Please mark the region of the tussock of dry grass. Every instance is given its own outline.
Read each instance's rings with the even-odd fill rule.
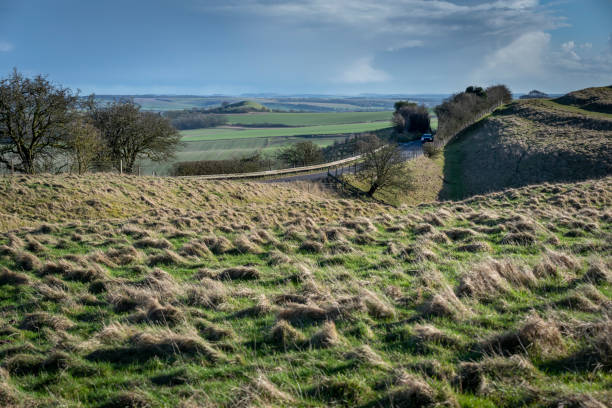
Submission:
[[[259,279],[261,275],[257,269],[253,267],[239,266],[224,269],[217,274],[215,278],[222,280],[252,280]]]
[[[499,354],[532,353],[547,355],[555,354],[564,349],[564,343],[560,331],[554,322],[544,320],[539,316],[534,314],[528,317],[525,323],[516,331],[506,333],[483,343],[483,348]]]
[[[332,321],[326,321],[323,325],[310,339],[310,343],[312,347],[317,348],[327,348],[336,346],[340,345],[342,341],[337,331],[335,323]]]

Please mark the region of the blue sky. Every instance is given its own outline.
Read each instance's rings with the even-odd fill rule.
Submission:
[[[148,93],[186,94],[235,94],[255,92],[347,94],[372,93],[446,93],[460,90],[471,84],[488,85],[505,82],[516,93],[536,88],[549,92],[564,92],[589,86],[612,84],[612,0],[318,0],[0,0],[0,75],[5,76],[15,67],[29,75],[44,73],[55,82],[91,93],[137,94]]]

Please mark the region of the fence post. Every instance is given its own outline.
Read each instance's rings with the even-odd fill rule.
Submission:
[[[11,176],[15,175],[14,174],[14,165],[12,160],[12,158],[10,162],[11,172]]]
[[[142,175],[141,174],[140,164],[139,166],[138,164],[138,176]]]
[[[120,174],[122,175],[123,174],[122,169],[122,159],[120,159]]]

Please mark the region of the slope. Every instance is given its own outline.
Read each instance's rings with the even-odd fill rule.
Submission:
[[[305,193],[296,189],[250,183],[224,183],[110,176],[74,178],[43,176],[23,178],[11,191],[11,204],[2,199],[3,210],[28,224],[0,237],[0,402],[4,406],[50,407],[192,407],[301,406],[422,407],[609,406],[612,402],[609,385],[612,380],[611,344],[612,250],[612,178],[573,184],[546,184],[482,196],[455,203],[437,203],[399,209],[376,204]],[[89,200],[97,196],[101,204],[94,211]]]
[[[584,180],[612,174],[612,115],[593,112],[547,100],[522,100],[513,103],[482,120],[459,135],[445,149],[444,187],[439,198],[460,198],[482,193],[543,182]]]

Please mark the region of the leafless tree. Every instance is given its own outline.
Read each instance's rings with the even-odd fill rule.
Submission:
[[[102,160],[104,152],[104,143],[101,136],[101,132],[91,123],[84,118],[79,117],[70,124],[68,137],[66,137],[65,144],[68,154],[71,159],[71,169],[80,175],[92,169],[96,161],[98,162]]]
[[[180,134],[170,123],[168,119],[158,114],[140,111],[140,107],[130,99],[114,102],[100,107],[91,101],[89,102],[90,117],[94,124],[101,132],[107,151],[108,156],[117,168],[121,161],[126,172],[131,173],[137,160],[146,159],[153,161],[161,161],[169,159],[173,156],[180,141]]]
[[[70,89],[54,85],[41,75],[31,78],[26,78],[15,69],[9,77],[0,80],[0,161],[8,166],[12,164],[16,170],[30,174],[40,170],[54,159],[54,155],[64,147],[64,142],[78,104],[78,95],[73,93]]]
[[[373,135],[363,138],[360,142],[360,150],[363,156],[363,161],[360,170],[357,174],[357,178],[369,185],[367,193],[371,198],[376,191],[394,188],[407,188],[409,184],[409,176],[406,171],[400,147],[396,144],[384,144],[379,138]]]

